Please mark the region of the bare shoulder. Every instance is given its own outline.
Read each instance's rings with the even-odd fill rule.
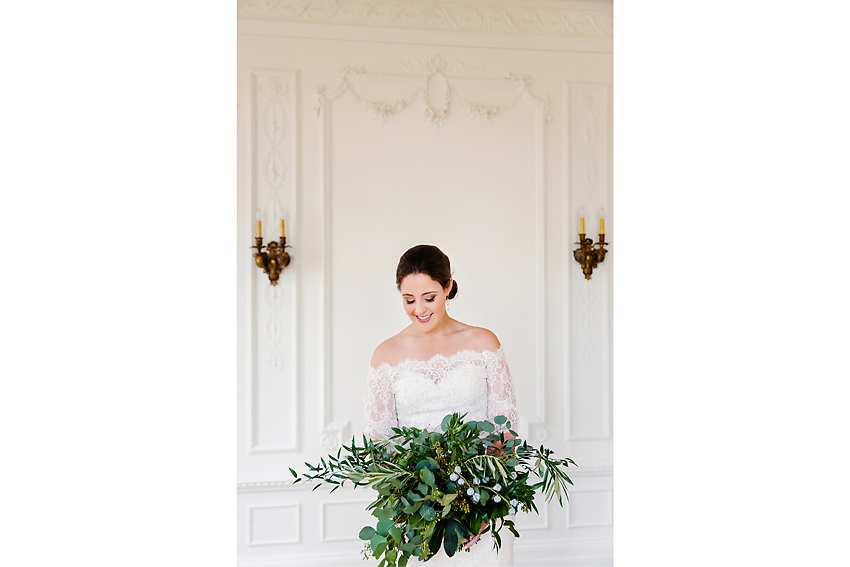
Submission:
[[[465,342],[470,345],[470,349],[481,351],[495,351],[501,346],[499,340],[493,332],[485,328],[479,327],[473,327],[471,326],[464,330],[465,335]]]
[[[403,339],[399,334],[386,340],[377,346],[373,354],[371,362],[371,367],[376,369],[383,364],[387,364],[394,365],[399,361],[404,347]]]

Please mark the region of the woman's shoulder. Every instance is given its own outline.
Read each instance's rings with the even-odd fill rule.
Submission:
[[[466,346],[465,350],[486,351],[495,351],[499,349],[501,345],[495,334],[491,331],[485,328],[466,325],[462,332],[461,330],[463,342]]]
[[[401,333],[384,341],[376,347],[371,360],[371,367],[376,369],[385,364],[393,365],[397,363],[404,350],[405,342]]]

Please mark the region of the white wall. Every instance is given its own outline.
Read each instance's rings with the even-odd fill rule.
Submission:
[[[516,565],[604,565],[612,563],[611,281],[616,253],[616,226],[611,205],[612,59],[610,3],[533,2],[515,6],[485,2],[369,2],[313,2],[279,1],[240,4],[238,28],[238,271],[239,330],[238,557],[241,565],[363,565],[357,531],[370,520],[362,508],[372,497],[365,491],[315,491],[288,484],[288,467],[300,468],[362,431],[366,371],[374,346],[407,325],[394,284],[394,267],[402,251],[418,243],[438,244],[451,258],[461,291],[450,309],[455,319],[492,329],[503,343],[517,388],[521,434],[579,462],[569,507],[541,506],[541,515],[521,518]],[[254,220],[263,219],[265,240],[276,237],[279,217],[285,218],[293,261],[274,288],[251,260]],[[581,215],[593,237],[603,214],[612,251],[588,282],[571,256]]]

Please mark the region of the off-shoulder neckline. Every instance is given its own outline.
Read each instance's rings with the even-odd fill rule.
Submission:
[[[450,355],[436,354],[427,359],[406,358],[394,365],[387,363],[380,364],[377,368],[370,366],[370,370],[377,371],[386,367],[391,370],[407,365],[415,364],[424,365],[428,365],[437,359],[443,359],[450,361],[463,355],[470,354],[492,354],[496,355],[504,349],[501,344],[497,349],[463,349]]]

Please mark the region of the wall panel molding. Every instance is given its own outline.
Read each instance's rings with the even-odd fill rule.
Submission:
[[[370,500],[335,500],[321,502],[319,506],[320,514],[320,539],[321,543],[339,541],[360,541],[358,536],[359,530],[356,530],[356,526],[348,526],[344,535],[334,535],[329,533],[327,522],[328,518],[333,514],[344,515],[344,511],[333,512],[333,507],[355,507],[356,511],[359,512],[366,510],[367,506],[373,502]]]
[[[546,410],[546,364],[547,356],[546,333],[546,125],[552,120],[549,96],[536,96],[528,88],[533,83],[531,76],[511,72],[500,78],[465,78],[461,80],[488,88],[509,89],[513,93],[502,103],[483,103],[464,99],[457,90],[458,79],[454,81],[444,73],[447,63],[441,56],[435,55],[426,62],[418,61],[428,75],[371,75],[363,65],[350,65],[339,69],[340,83],[330,92],[324,84],[317,87],[313,108],[321,122],[322,187],[323,251],[324,298],[322,320],[324,325],[322,367],[322,445],[329,452],[335,451],[348,434],[349,421],[335,421],[332,397],[334,380],[332,332],[333,318],[333,197],[332,160],[333,138],[333,103],[348,93],[365,107],[366,111],[381,121],[389,121],[416,101],[421,100],[425,117],[437,130],[453,115],[451,101],[458,98],[471,116],[485,123],[523,103],[534,109],[535,131],[535,175],[534,188],[535,210],[535,271],[536,282],[535,305],[536,320],[535,385],[535,413],[529,420],[530,440],[534,443],[542,443],[547,437]],[[353,83],[355,77],[379,84],[396,79],[410,81],[411,91],[400,98],[381,97],[372,99],[358,93]],[[434,106],[424,94],[431,90],[431,81],[438,77],[444,80],[437,88],[442,89],[447,103],[443,106]],[[330,446],[335,438],[339,440],[337,446]]]
[[[248,506],[248,536],[247,547],[296,544],[301,542],[300,530],[301,518],[301,503],[292,504],[271,504]],[[268,537],[268,532],[280,533],[280,537]],[[286,521],[287,514],[283,511],[289,511],[290,521]],[[267,537],[259,536],[258,532],[265,532]],[[266,522],[267,526],[257,526],[262,522]],[[287,525],[291,528],[294,523],[294,529],[287,529]]]
[[[594,273],[591,280],[586,280],[572,254],[577,245],[580,218],[584,216],[587,235],[595,240],[599,221],[610,208],[608,201],[609,142],[609,96],[607,84],[581,84],[565,83],[563,94],[564,131],[565,183],[567,194],[564,216],[567,235],[565,251],[568,316],[565,321],[569,347],[565,352],[565,367],[568,371],[565,406],[568,410],[565,416],[566,441],[611,440],[609,344],[611,335],[608,313],[610,306],[607,266],[612,262],[610,253]],[[585,408],[593,407],[595,423],[580,423],[578,407]],[[578,391],[579,379],[585,388],[584,392]]]
[[[406,0],[237,0],[237,17],[245,18],[296,22],[351,25],[386,28],[479,32],[518,35],[552,36],[578,38],[613,38],[613,4],[601,2],[555,2],[544,0],[527,2],[520,6],[500,5],[480,0],[462,0],[431,2]]]
[[[569,528],[611,526],[613,522],[613,504],[612,499],[613,489],[585,490],[575,490],[570,491],[570,501],[566,504],[568,523]]]
[[[298,371],[299,367],[299,262],[294,263],[282,273],[278,286],[271,286],[267,276],[254,265],[250,265],[252,282],[252,367],[250,376],[248,454],[271,454],[291,452],[299,449]],[[279,219],[287,220],[287,233],[292,241],[298,242],[298,165],[297,161],[298,133],[298,75],[297,71],[251,69],[251,142],[250,147],[252,204],[255,219],[263,222],[264,244],[279,237]]]

